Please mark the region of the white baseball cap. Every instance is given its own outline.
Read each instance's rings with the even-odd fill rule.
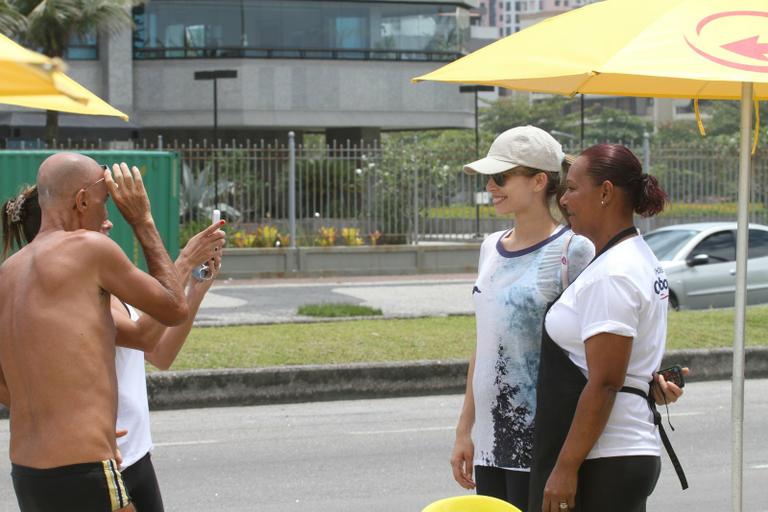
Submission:
[[[492,144],[486,157],[464,166],[464,172],[471,174],[478,173],[486,175],[491,175],[506,171],[518,166],[523,166],[538,170],[550,172],[560,172],[562,168],[562,163],[565,157],[561,144],[545,131],[533,126],[523,126],[510,129],[499,135]]]

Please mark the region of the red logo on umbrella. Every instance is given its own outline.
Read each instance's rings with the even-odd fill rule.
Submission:
[[[697,53],[707,59],[719,64],[737,69],[754,72],[768,73],[768,58],[768,36],[762,40],[759,34],[752,34],[747,37],[727,42],[719,46],[734,56],[743,57],[737,61],[723,57],[719,57],[698,47],[685,36],[686,43]],[[768,12],[752,11],[729,11],[709,15],[698,22],[695,35],[700,36],[703,29],[711,23],[719,19],[745,16],[749,17],[768,18]],[[753,63],[744,62],[745,58]]]

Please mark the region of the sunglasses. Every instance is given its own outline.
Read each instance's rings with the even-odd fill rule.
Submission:
[[[531,176],[542,171],[537,171],[533,172],[527,168],[521,167],[517,167],[512,169],[498,173],[490,175],[489,176],[498,187],[502,187],[505,185],[507,177],[512,176]]]
[[[105,180],[104,176],[96,181],[82,188],[81,190],[85,191],[101,182],[105,181]],[[105,164],[99,164],[103,170],[108,170],[110,169],[109,165]],[[77,208],[77,204],[73,205],[73,210]]]

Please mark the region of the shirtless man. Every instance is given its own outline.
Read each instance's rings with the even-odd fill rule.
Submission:
[[[115,371],[115,329],[110,310],[110,293],[140,309],[167,326],[185,321],[188,311],[181,282],[157,232],[138,168],[129,169],[125,164],[113,166],[114,175],[89,158],[77,154],[61,153],[49,157],[40,167],[37,181],[42,218],[39,235],[0,267],[0,367],[7,392],[0,395],[12,405],[10,453],[14,486],[21,511],[36,510],[133,511],[115,463],[116,378]],[[107,217],[106,202],[111,196],[143,247],[150,275],[134,267],[117,244],[98,232]]]

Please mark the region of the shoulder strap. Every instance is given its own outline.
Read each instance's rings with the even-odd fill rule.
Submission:
[[[568,252],[571,241],[574,235],[574,231],[570,231],[565,234],[560,261],[561,263],[561,281],[563,290],[568,287],[570,283],[568,273]]]

